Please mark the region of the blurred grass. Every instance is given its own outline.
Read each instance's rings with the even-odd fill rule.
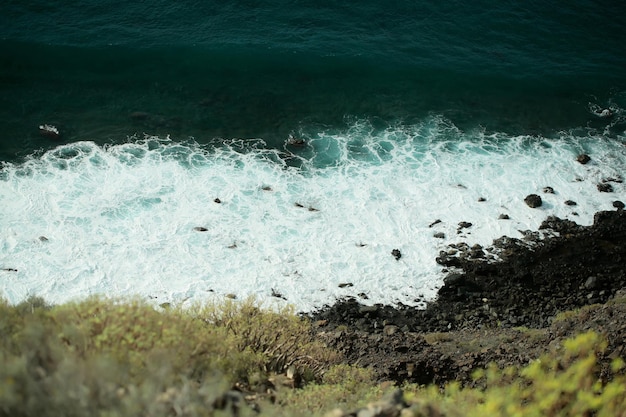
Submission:
[[[0,416],[208,416],[231,415],[302,416],[345,415],[336,409],[355,410],[380,399],[393,388],[393,384],[377,382],[371,369],[344,363],[340,354],[325,346],[316,338],[310,323],[298,316],[288,307],[278,311],[265,309],[254,299],[202,305],[184,309],[175,307],[158,308],[139,300],[108,300],[97,298],[50,307],[41,298],[30,298],[16,306],[0,300]],[[608,345],[604,337],[594,332],[586,332],[565,341],[557,348],[525,366],[500,369],[494,365],[475,373],[475,388],[463,387],[453,381],[444,387],[407,385],[402,387],[406,404],[390,406],[394,416],[626,416],[626,384],[623,358],[613,358],[609,373],[599,365]],[[447,340],[447,335],[433,334],[431,344]]]

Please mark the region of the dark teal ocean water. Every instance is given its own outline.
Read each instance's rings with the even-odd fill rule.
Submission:
[[[0,156],[7,160],[51,144],[40,139],[37,128],[42,122],[62,126],[65,141],[89,138],[99,142],[117,141],[133,133],[147,131],[179,138],[193,137],[202,142],[217,137],[261,137],[279,144],[290,131],[306,130],[310,135],[325,126],[344,126],[347,117],[367,118],[382,126],[399,121],[411,123],[433,113],[442,115],[461,128],[482,126],[489,130],[521,134],[553,134],[559,130],[598,125],[590,113],[590,104],[621,109],[626,105],[626,25],[622,17],[626,14],[625,3],[584,0],[567,2],[519,1],[440,2],[436,1],[277,1],[185,2],[66,1],[7,0],[0,7],[0,93]],[[132,120],[129,114],[143,111],[151,116],[145,120]],[[622,123],[612,131],[624,130]]]
[[[140,295],[160,303],[198,301],[211,295],[250,294],[271,299],[276,290],[300,309],[310,309],[349,295],[366,302],[418,304],[435,297],[444,277],[434,258],[451,243],[486,244],[503,235],[521,237],[520,230],[535,230],[548,214],[590,225],[597,210],[613,210],[615,200],[626,201],[626,2],[601,0],[543,1],[463,1],[375,0],[343,1],[234,0],[230,1],[4,0],[0,5],[0,295],[15,303],[33,294],[58,302],[91,294]],[[522,198],[531,193],[541,194],[544,204],[535,210],[525,205]],[[44,124],[58,128],[61,137],[41,134]],[[575,161],[583,151],[592,157],[586,166]],[[610,184],[612,192],[598,192],[599,183]],[[399,260],[390,254],[395,248],[403,254]],[[458,228],[461,221],[473,224],[470,228]],[[547,185],[556,191],[551,195],[542,191]]]

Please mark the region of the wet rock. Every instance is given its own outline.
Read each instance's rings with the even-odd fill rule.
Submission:
[[[281,293],[277,291],[273,288],[271,290],[271,296],[277,298],[284,299],[282,300],[287,300],[286,297],[283,296],[282,293]]]
[[[478,197],[478,202],[486,202],[486,198],[482,197],[480,197],[479,199]]]
[[[286,145],[298,147],[303,147],[306,145],[306,141],[303,138],[297,137],[292,134],[290,134],[287,139],[286,141]]]
[[[392,256],[397,260],[399,260],[401,257],[402,256],[400,250],[398,249],[393,249],[391,252]]]
[[[461,262],[460,258],[451,253],[449,253],[445,251],[440,251],[439,256],[435,259],[437,263],[443,266],[452,267],[459,267],[461,266]]]
[[[625,205],[622,201],[616,200],[618,201],[613,201],[612,206],[617,209],[619,210],[623,210],[625,206]]]
[[[582,164],[587,164],[591,159],[589,155],[585,154],[579,154],[577,157],[577,161]]]
[[[441,223],[441,221],[442,220],[438,219],[434,221],[429,225],[429,228],[431,228],[435,225]]]
[[[549,216],[539,225],[539,230],[544,230],[549,229],[564,235],[576,234],[582,232],[585,228],[570,220],[565,219],[561,219],[555,216]]]
[[[215,203],[220,204],[221,202],[222,201],[218,198],[215,198],[214,201]]]
[[[473,246],[469,252],[469,256],[474,259],[479,258],[483,258],[485,257],[485,253],[482,247],[478,244]]]
[[[553,188],[549,186],[543,188],[543,192],[549,194],[554,194],[555,192]]]
[[[564,203],[566,205],[571,206],[575,206],[578,204],[574,201],[570,200],[566,200]]]
[[[500,214],[499,217],[500,220],[506,220],[510,219],[510,216],[506,214]]]
[[[42,242],[46,242],[50,240],[45,236],[39,236],[39,238],[38,239]]]
[[[353,283],[341,283],[337,286],[340,288],[344,288],[353,287]]]
[[[41,136],[46,138],[55,140],[60,139],[61,135],[61,133],[59,129],[55,126],[47,124],[44,124],[39,126],[39,131]]]
[[[445,239],[445,234],[442,232],[438,232],[433,234],[433,237],[441,239]]]
[[[459,228],[459,229],[468,228],[472,226],[472,223],[463,221],[458,224]]]
[[[444,278],[444,284],[450,286],[454,285],[458,285],[463,282],[465,278],[463,274],[459,273],[451,273]]]
[[[597,184],[597,187],[598,191],[602,192],[606,192],[609,193],[614,191],[612,185],[608,183],[599,183],[601,184]]]
[[[200,226],[197,226],[193,228],[194,231],[203,232],[209,231],[208,230],[208,229],[204,227]]]
[[[531,194],[526,197],[525,197],[524,201],[529,207],[534,208],[540,207],[542,204],[542,200],[540,196],[536,194]]]

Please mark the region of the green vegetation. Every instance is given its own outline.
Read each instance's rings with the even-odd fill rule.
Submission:
[[[510,367],[502,370],[492,365],[488,369],[475,372],[476,381],[482,389],[465,389],[452,382],[442,391],[434,387],[414,390],[409,397],[414,403],[415,416],[423,415],[418,410],[436,410],[440,413],[435,415],[476,417],[481,416],[523,417],[534,416],[540,417],[553,416],[586,416],[609,417],[626,416],[626,379],[624,375],[624,361],[619,358],[612,360],[610,375],[601,375],[598,357],[606,350],[606,342],[596,333],[588,332],[565,341],[561,349],[545,355],[522,368]]]
[[[94,298],[77,303],[49,306],[41,299],[33,298],[14,306],[0,300],[0,416],[186,416],[259,415],[255,408],[244,404],[248,400],[260,407],[260,416],[323,416],[335,408],[351,411],[381,398],[394,386],[376,381],[370,369],[344,364],[339,354],[321,344],[315,336],[310,323],[299,317],[289,308],[278,311],[264,309],[253,300],[204,305],[186,309],[169,306],[162,309],[137,300],[106,300]],[[475,389],[451,383],[444,387],[404,385],[404,416],[626,416],[626,380],[622,358],[614,358],[609,367],[600,365],[609,361],[604,356],[606,342],[598,333],[589,332],[567,340],[561,346],[524,367],[499,369],[495,365],[475,373]],[[444,334],[434,334],[431,343],[447,339]],[[232,390],[234,386],[243,392],[239,397]]]

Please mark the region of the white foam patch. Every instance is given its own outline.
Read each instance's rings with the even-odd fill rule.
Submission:
[[[20,165],[6,165],[0,173],[0,294],[14,304],[34,294],[56,304],[96,294],[115,296],[138,295],[157,302],[190,303],[234,293],[239,299],[251,295],[279,303],[293,303],[299,311],[308,311],[351,295],[368,304],[376,303],[417,305],[436,296],[444,276],[434,259],[449,243],[463,241],[485,245],[501,235],[520,237],[519,230],[536,229],[549,214],[571,219],[580,224],[591,225],[595,211],[612,209],[612,201],[626,199],[625,184],[613,183],[614,193],[599,193],[595,185],[604,178],[626,173],[626,159],[623,142],[600,138],[583,138],[485,137],[480,133],[464,134],[438,119],[422,125],[374,133],[365,125],[357,124],[345,134],[318,134],[301,153],[308,156],[303,168],[293,168],[275,161],[276,152],[259,149],[239,153],[231,145],[209,150],[196,145],[149,138],[104,148],[87,141],[62,146]],[[533,210],[522,201],[529,193],[541,194],[545,204]],[[583,166],[574,159],[582,150],[592,155],[592,162]],[[472,222],[472,227],[456,233],[460,221]],[[544,186],[553,186],[556,194],[542,194]],[[402,251],[398,261],[391,254],[393,248]],[[576,200],[577,206],[565,206],[564,200]],[[433,236],[437,231],[446,234],[444,240]],[[273,292],[282,294],[287,301],[271,296]],[[509,214],[510,220],[499,220],[499,214]]]

